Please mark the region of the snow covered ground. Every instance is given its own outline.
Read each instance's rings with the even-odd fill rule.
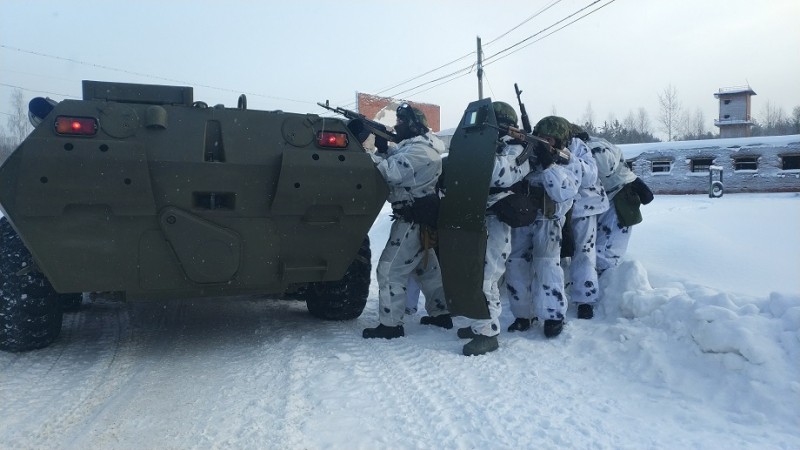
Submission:
[[[501,333],[501,349],[484,357],[463,357],[456,332],[420,326],[416,316],[406,326],[407,337],[390,341],[362,340],[361,329],[376,324],[377,287],[373,281],[367,310],[357,321],[324,323],[310,317],[301,302],[248,298],[185,300],[129,306],[108,298],[96,298],[79,313],[67,315],[61,338],[47,349],[21,354],[0,353],[0,448],[136,449],[141,448],[344,448],[348,449],[407,448],[477,449],[494,448],[707,448],[800,449],[800,194],[727,194],[718,200],[702,196],[660,196],[643,210],[645,221],[634,229],[628,260],[602,278],[604,301],[593,321],[570,319],[561,337],[546,341],[540,327],[524,333]],[[372,227],[373,259],[377,258],[387,236],[389,221],[384,213]],[[506,310],[501,321],[506,326],[512,319]]]

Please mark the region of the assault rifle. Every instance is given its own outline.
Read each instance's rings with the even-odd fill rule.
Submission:
[[[515,83],[514,86],[519,105],[521,114],[521,119],[524,131],[527,133],[531,133],[532,129],[528,114],[527,115],[526,109],[521,99],[521,95],[522,91],[518,87],[517,83]]]
[[[346,109],[339,107],[330,107],[328,99],[324,104],[319,102],[317,104],[326,109],[342,115],[351,120],[360,120],[363,124],[366,130],[375,135],[383,138],[390,142],[398,142],[396,134],[389,132],[384,125],[369,119],[364,115],[351,110]]]
[[[515,127],[507,126],[499,126],[493,125],[487,122],[486,124],[505,133],[513,138],[526,144],[526,150],[530,147],[531,149],[537,146],[546,145],[549,149],[553,157],[554,162],[558,164],[565,165],[569,163],[571,154],[566,148],[562,149],[558,149],[551,146],[548,141],[533,135]],[[525,155],[527,152],[523,152]]]

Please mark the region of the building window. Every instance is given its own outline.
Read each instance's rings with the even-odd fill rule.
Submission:
[[[729,119],[730,117],[729,113],[728,115],[727,113],[725,116],[724,114],[724,119]]]
[[[738,171],[743,170],[758,170],[758,166],[757,161],[759,157],[753,156],[751,157],[744,157],[734,158],[734,170]]]
[[[800,155],[781,155],[781,170],[796,170],[800,169]]]
[[[713,163],[713,158],[696,158],[691,160],[691,172],[708,172],[710,167]]]
[[[671,161],[667,160],[653,160],[652,163],[652,173],[669,173],[671,170]]]
[[[730,99],[726,99],[725,101],[724,99],[724,104],[726,105],[730,104],[731,100]]]

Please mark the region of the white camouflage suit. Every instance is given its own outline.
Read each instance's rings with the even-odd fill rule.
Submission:
[[[613,199],[623,186],[635,180],[636,176],[628,167],[621,150],[604,139],[592,137],[588,144],[595,159],[598,170],[598,178],[601,182],[611,203],[607,211],[599,216],[598,221],[597,254],[597,270],[599,275],[609,268],[617,266],[626,252],[633,227],[620,225],[617,216],[616,209],[613,204]]]
[[[567,303],[564,293],[564,273],[560,263],[561,237],[565,215],[579,189],[574,176],[565,166],[554,164],[544,170],[537,163],[526,178],[532,187],[544,187],[545,191],[556,204],[556,212],[549,217],[545,217],[540,206],[536,219],[532,225],[511,229],[511,251],[506,268],[506,293],[511,310],[515,318],[533,319],[535,317],[554,320],[563,319],[567,309]]]
[[[495,336],[499,334],[500,328],[499,318],[502,311],[500,293],[498,284],[506,269],[506,264],[511,248],[510,239],[511,227],[498,219],[496,215],[487,213],[485,220],[487,232],[487,241],[484,266],[482,290],[486,299],[490,317],[489,319],[472,321],[471,328],[474,333],[487,336]],[[505,135],[501,140],[506,144],[497,148],[490,188],[509,188],[514,184],[522,180],[528,174],[530,169],[527,158],[518,166],[516,159],[525,150],[522,145],[509,143],[512,139]],[[511,195],[511,191],[491,193],[487,200],[487,209],[506,196]]]
[[[376,271],[379,288],[379,322],[385,326],[395,327],[402,324],[407,296],[407,285],[410,275],[417,281],[426,299],[425,306],[429,315],[436,316],[447,313],[439,263],[433,248],[423,252],[419,225],[398,218],[393,221],[387,243],[380,257]],[[377,168],[389,186],[388,200],[395,208],[410,203],[415,199],[436,193],[436,184],[442,171],[442,162],[440,154],[444,151],[444,143],[431,133],[402,140],[397,146],[389,148],[385,158],[377,155],[373,156]],[[423,268],[423,258],[426,263]]]
[[[575,198],[572,209],[571,222],[575,247],[575,251],[570,260],[568,281],[566,287],[568,296],[572,302],[593,304],[597,302],[599,293],[596,266],[597,253],[596,249],[598,216],[609,209],[609,200],[599,179],[597,164],[588,146],[580,138],[573,138],[568,148],[572,155],[568,168],[572,170],[579,184],[578,194]]]

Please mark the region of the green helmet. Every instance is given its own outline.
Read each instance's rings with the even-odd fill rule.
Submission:
[[[567,120],[558,116],[548,116],[541,119],[534,127],[533,133],[538,136],[549,136],[555,138],[561,146],[567,145],[571,139],[572,133],[571,123]]]
[[[589,135],[583,128],[578,125],[571,123],[571,133],[572,137],[575,137],[580,139],[586,142],[587,141],[589,140]]]
[[[516,127],[517,123],[517,115],[512,106],[507,103],[499,101],[494,101],[492,105],[498,125],[511,126]]]
[[[402,118],[408,123],[411,130],[420,135],[429,132],[429,127],[428,122],[424,114],[420,109],[413,107],[407,103],[403,102],[398,107],[396,111],[396,115]]]

